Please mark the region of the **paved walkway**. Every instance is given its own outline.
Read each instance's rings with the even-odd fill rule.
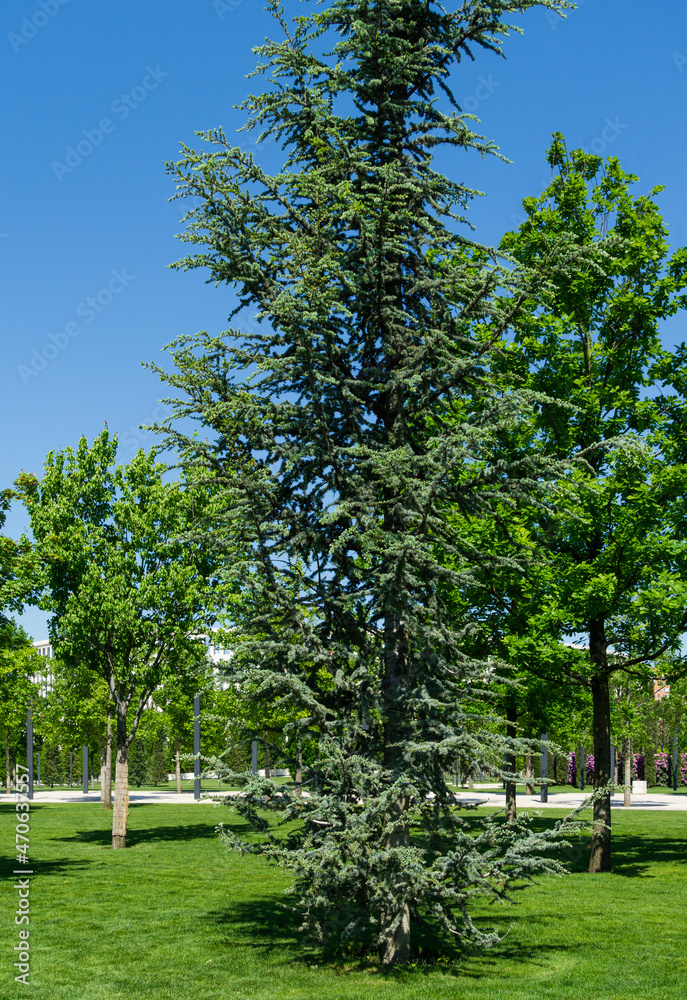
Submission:
[[[585,792],[571,790],[549,792],[548,802],[542,803],[538,795],[532,796],[517,794],[517,808],[525,810],[530,810],[551,808],[571,810],[579,806],[587,796]],[[687,811],[687,789],[674,793],[660,793],[652,790],[644,794],[632,794],[631,809],[667,810]],[[498,786],[477,785],[471,790],[463,790],[457,793],[457,798],[464,802],[472,802],[481,805],[505,808],[505,790]],[[612,808],[623,809],[623,792],[613,794],[611,802]]]
[[[549,801],[543,804],[537,796],[517,795],[517,807],[524,810],[555,809],[572,810],[581,804],[586,797],[586,793],[572,790],[549,792]],[[687,811],[687,789],[675,793],[669,794],[652,791],[645,794],[633,794],[631,809]],[[465,789],[456,793],[459,801],[497,808],[505,808],[505,792],[501,786],[496,784],[477,785],[471,790]],[[192,790],[184,790],[179,794],[169,790],[142,790],[132,789],[130,793],[130,803],[135,804],[145,803],[164,804],[196,804]],[[34,803],[47,803],[100,802],[100,793],[97,789],[85,794],[79,789],[64,790],[34,789]],[[623,809],[623,794],[619,793],[612,796],[612,808]],[[14,796],[7,797],[4,792],[0,797],[0,801],[14,801]],[[208,804],[213,799],[201,798],[199,804]],[[216,788],[208,790],[207,795],[218,794]]]

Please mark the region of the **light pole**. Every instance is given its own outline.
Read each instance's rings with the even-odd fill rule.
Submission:
[[[548,779],[548,733],[546,732],[541,735],[542,748],[541,755],[541,777],[542,781],[540,799],[542,803],[548,802],[548,785],[545,779]]]
[[[199,800],[201,787],[200,772],[200,695],[194,696],[194,799]]]
[[[33,800],[34,794],[33,763],[33,746],[34,736],[33,731],[32,708],[30,704],[27,711],[27,760],[28,782],[28,798]]]

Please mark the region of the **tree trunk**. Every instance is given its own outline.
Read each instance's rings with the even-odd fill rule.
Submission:
[[[404,707],[405,688],[408,682],[407,643],[402,623],[394,613],[390,612],[385,616],[384,629],[384,674],[382,685],[384,708],[384,751],[383,764],[389,781],[394,781],[404,771],[403,743],[407,737],[406,727],[407,723]],[[399,898],[393,912],[381,911],[381,923],[380,946],[381,959],[384,966],[405,965],[410,961],[410,909],[407,900]],[[410,835],[407,820],[408,801],[402,797],[397,802],[390,820],[395,821],[395,828],[384,840],[384,847],[391,850],[410,846]]]
[[[113,738],[113,726],[112,722],[113,708],[111,704],[108,708],[108,715],[106,748],[104,786],[101,790],[101,798],[104,808],[108,809],[112,808],[112,792],[111,788],[112,780],[112,760]]]
[[[127,741],[126,724],[126,707],[117,704],[117,740],[115,786],[115,797],[113,813],[112,840],[112,849],[126,848],[126,836],[128,816],[129,795],[128,780],[128,763],[129,745]]]
[[[177,736],[176,743],[176,756],[175,760],[176,782],[176,788],[177,794],[181,794],[182,789],[181,784],[181,777],[180,754],[181,739]]]
[[[299,739],[297,750],[296,788],[295,793],[298,798],[302,798],[302,750],[300,741]]]
[[[507,824],[511,825],[515,823],[517,814],[516,795],[516,783],[511,781],[506,781],[506,820]],[[506,710],[506,716],[507,726],[506,733],[509,738],[515,739],[517,730],[517,707],[514,695],[508,698]],[[516,764],[516,760],[514,752],[506,754],[504,762],[506,770],[512,773],[515,771]]]
[[[380,915],[382,928],[381,941],[381,956],[382,962],[385,966],[404,965],[410,961],[410,907],[405,899],[393,912],[389,913],[382,911]],[[410,841],[408,825],[403,820],[407,810],[407,803],[406,799],[400,799],[397,804],[397,809],[399,825],[390,835],[385,838],[384,846],[388,849],[409,847]]]
[[[104,784],[105,786],[106,760],[106,737],[101,736],[99,737],[100,757],[100,795],[101,802],[104,802],[105,792]]]
[[[606,645],[602,630],[601,639],[604,649],[598,648],[596,655],[603,657],[603,662],[595,660],[598,672],[592,676],[591,685],[593,708],[594,759],[594,790],[610,785],[611,779],[611,720],[609,686],[609,679],[606,662]],[[601,798],[595,800],[593,810],[593,828],[589,869],[590,873],[611,872],[611,850],[612,842],[611,819],[611,793],[609,789]],[[594,633],[590,633],[590,654],[594,656]]]
[[[625,741],[624,756],[624,807],[631,807],[631,790],[632,768],[632,748],[629,736]]]
[[[271,778],[270,768],[269,753],[268,738],[268,734],[265,730],[264,735],[264,762],[265,778]]]
[[[533,784],[534,775],[533,760],[532,755],[528,754],[525,758],[524,774],[526,785],[526,794],[531,796],[536,794],[536,790]]]

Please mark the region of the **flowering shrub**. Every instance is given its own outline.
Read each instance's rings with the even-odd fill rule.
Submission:
[[[679,757],[680,783],[682,785],[687,785],[687,753],[682,753]]]
[[[633,754],[632,761],[632,773],[633,779],[641,780],[645,779],[645,754]]]
[[[593,754],[588,754],[585,761],[585,778],[586,782],[590,784],[593,783],[594,777],[595,763],[595,759]]]
[[[577,774],[576,755],[574,751],[569,754],[567,777],[568,783],[574,786],[577,784]]]
[[[655,754],[657,783],[660,786],[668,786],[670,773],[670,768],[669,753],[662,751]]]

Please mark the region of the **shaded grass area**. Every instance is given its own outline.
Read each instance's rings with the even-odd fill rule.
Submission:
[[[35,805],[31,811],[31,967],[32,991],[43,1000],[126,1000],[180,996],[185,1000],[323,1000],[360,1000],[386,996],[408,1000],[439,998],[490,1000],[585,1000],[592,996],[601,1000],[684,1000],[687,975],[687,813],[614,813],[615,869],[612,875],[588,876],[584,871],[590,848],[587,836],[574,839],[569,877],[542,879],[538,885],[518,894],[514,907],[482,907],[480,923],[511,932],[491,953],[459,959],[431,955],[404,971],[384,972],[373,963],[327,962],[299,938],[296,921],[278,905],[288,881],[261,858],[227,854],[213,831],[220,818],[243,834],[244,825],[225,808],[146,804],[131,806],[129,848],[114,853],[109,849],[111,816],[94,803]],[[14,914],[17,894],[12,890],[14,858],[6,852],[13,840],[14,807],[0,805],[3,846],[2,963],[0,967],[0,999],[27,996],[25,986],[13,983]],[[551,809],[534,823],[542,827],[561,815]]]

